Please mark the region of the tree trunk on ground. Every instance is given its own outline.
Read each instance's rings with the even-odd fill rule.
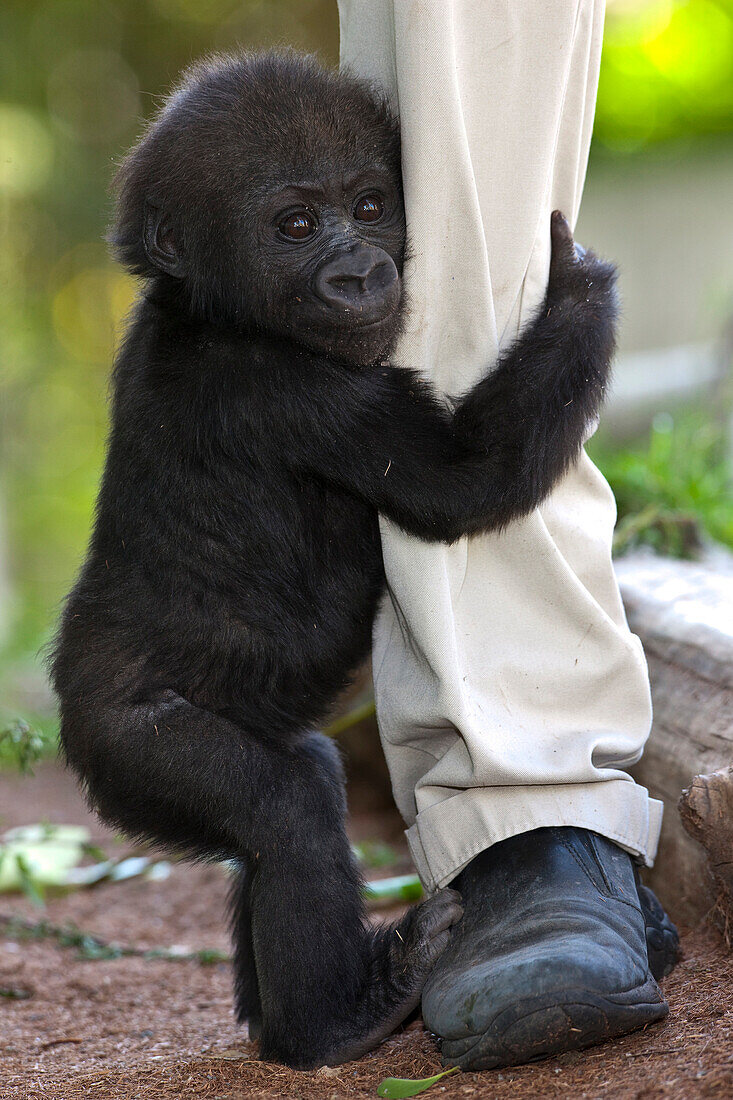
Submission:
[[[714,915],[730,947],[733,930],[733,766],[711,774],[696,776],[691,786],[682,793],[679,808],[682,824],[690,836],[702,846],[707,856],[709,867],[717,893]]]
[[[706,850],[719,868],[733,856],[733,791],[712,774],[733,765],[733,557],[715,550],[702,564],[639,555],[618,561],[617,570],[631,629],[641,637],[649,664],[654,710],[654,727],[642,761],[633,769],[634,776],[666,805],[656,866],[644,876],[676,920],[685,924],[696,924],[719,901],[721,884],[715,880],[704,854]],[[690,788],[683,805],[689,835],[676,808],[684,789]],[[724,850],[711,843],[718,835]]]

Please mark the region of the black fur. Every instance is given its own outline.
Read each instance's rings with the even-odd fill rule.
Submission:
[[[589,254],[579,258],[563,216],[553,216],[553,255],[547,299],[534,323],[487,377],[449,410],[415,373],[386,364],[404,316],[399,279],[405,248],[397,123],[363,84],[290,55],[214,59],[189,75],[120,170],[118,212],[111,239],[121,260],[146,280],[115,368],[111,437],[88,557],[65,607],[52,672],[61,705],[63,750],[101,816],[130,834],[200,858],[234,858],[242,869],[232,896],[237,1013],[262,1035],[262,1054],[304,1067],[353,1058],[383,1038],[418,1003],[421,986],[461,910],[450,890],[413,909],[396,927],[368,932],[346,832],[343,774],[334,745],[314,731],[369,650],[373,617],[384,583],[377,519],[381,512],[421,539],[450,542],[468,533],[495,530],[536,507],[576,456],[602,398],[614,342],[614,269]],[[317,218],[318,230],[306,241],[285,240],[277,219],[292,202]],[[380,194],[384,215],[372,224],[356,220],[354,202],[366,191]],[[344,300],[341,310],[313,291],[326,266]]]

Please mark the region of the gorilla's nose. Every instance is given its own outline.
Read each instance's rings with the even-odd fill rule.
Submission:
[[[395,263],[385,251],[374,246],[362,244],[327,263],[317,273],[314,285],[317,295],[329,306],[343,312],[349,312],[363,320],[376,320],[385,315],[396,305],[399,294],[399,277]]]

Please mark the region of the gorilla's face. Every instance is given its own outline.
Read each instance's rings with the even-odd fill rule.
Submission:
[[[118,225],[113,240],[121,256],[138,272],[176,281],[175,298],[210,321],[234,324],[295,341],[314,350],[359,365],[386,357],[394,344],[404,311],[401,278],[405,249],[405,221],[402,196],[397,125],[384,105],[357,81],[312,67],[280,65],[276,74],[258,59],[239,59],[228,69],[195,73],[171,101],[122,169]],[[141,187],[144,191],[141,235],[144,255],[127,243],[126,233]]]
[[[328,176],[296,182],[272,190],[259,210],[256,245],[252,251],[262,288],[267,284],[264,322],[294,339],[321,352],[355,361],[371,361],[389,352],[398,329],[402,296],[401,275],[405,244],[404,216],[399,182],[378,167],[355,172],[350,164],[337,164]]]

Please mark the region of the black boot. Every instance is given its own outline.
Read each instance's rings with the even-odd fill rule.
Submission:
[[[442,1039],[443,1061],[469,1071],[513,1064],[584,1046],[622,1034],[664,1017],[669,1010],[655,979],[672,969],[678,948],[677,933],[652,893],[641,886],[646,912],[642,908],[632,858],[604,837],[580,828],[553,827],[517,835],[486,850],[473,860],[452,884],[461,892],[465,909],[462,921],[453,929],[451,942],[428,979],[422,998],[423,1022]],[[649,965],[647,935],[655,942],[653,973]]]

